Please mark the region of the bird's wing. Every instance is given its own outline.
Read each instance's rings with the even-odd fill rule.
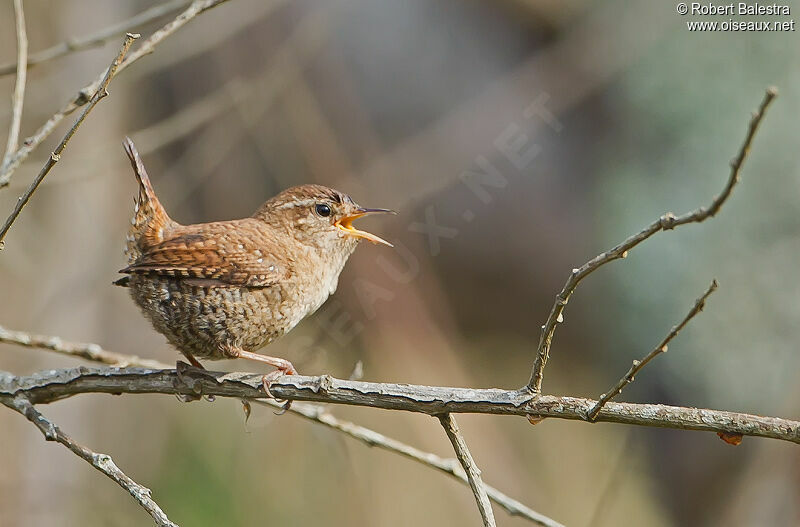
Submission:
[[[287,269],[278,263],[278,259],[263,249],[253,249],[253,236],[245,236],[234,228],[223,228],[221,223],[185,227],[185,232],[176,232],[174,236],[150,247],[132,264],[119,272],[129,274],[151,274],[183,278],[204,286],[232,286],[269,287],[287,277]],[[216,224],[217,228],[208,228]],[[195,227],[206,227],[201,230]],[[257,244],[263,248],[265,244]]]

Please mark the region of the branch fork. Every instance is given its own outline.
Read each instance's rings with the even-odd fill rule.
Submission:
[[[567,281],[561,291],[556,297],[554,304],[542,329],[529,381],[526,388],[533,394],[540,394],[545,367],[548,360],[553,338],[558,322],[563,321],[563,309],[580,282],[590,274],[609,262],[626,257],[629,251],[655,234],[660,231],[671,230],[676,227],[690,223],[699,223],[716,214],[729,197],[735,185],[739,182],[741,169],[749,151],[758,128],[769,106],[777,95],[777,89],[771,86],[766,91],[757,111],[752,114],[745,139],[737,155],[731,163],[731,173],[721,193],[714,198],[708,207],[702,206],[695,210],[679,216],[667,212],[657,220],[636,234],[629,237],[613,248],[593,258],[580,267],[573,269]]]

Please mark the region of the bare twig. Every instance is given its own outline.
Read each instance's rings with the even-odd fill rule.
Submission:
[[[423,451],[367,428],[338,418],[326,411],[323,406],[314,404],[296,403],[289,408],[288,412],[331,428],[372,446],[376,446],[441,471],[455,478],[464,484],[469,485],[467,477],[455,459],[444,459],[431,453]],[[135,366],[156,369],[167,369],[171,366],[157,361],[104,350],[101,346],[91,343],[77,343],[65,341],[59,337],[36,335],[24,332],[13,331],[0,327],[0,342],[35,348],[42,348],[62,354],[119,367]],[[548,517],[537,512],[493,487],[485,485],[489,498],[507,511],[510,515],[524,518],[544,527],[563,527],[563,525]],[[273,400],[253,400],[252,402],[282,410],[284,405]]]
[[[92,94],[96,92],[106,75],[106,70],[98,79],[81,89],[76,96],[58,111],[31,136],[24,140],[23,144],[9,160],[0,167],[0,187],[8,185],[11,176],[14,171],[42,141],[48,137],[63,119],[77,109],[89,102]],[[186,10],[182,12],[174,19],[151,35],[118,66],[117,72],[119,73],[144,56],[153,52],[157,45],[200,14],[229,0],[195,0]]]
[[[14,91],[12,97],[12,115],[6,150],[1,165],[5,164],[5,160],[9,158],[17,149],[23,108],[27,69],[26,65],[27,59],[27,50],[28,44],[26,31],[23,5],[22,0],[14,0],[14,5],[16,28],[18,65],[16,68],[16,79]]]
[[[449,412],[439,416],[439,419],[453,447],[457,457],[467,475],[469,483],[475,497],[482,520],[485,527],[495,527],[496,525],[494,516],[488,496],[483,482],[481,476],[481,472],[471,455],[465,440],[453,416]]]
[[[72,137],[88,115],[101,99],[108,95],[107,88],[111,80],[116,73],[125,55],[135,39],[139,38],[139,34],[127,34],[123,44],[118,54],[106,72],[104,77],[89,101],[86,107],[74,124],[67,132],[59,144],[51,154],[44,166],[26,191],[18,200],[14,209],[0,230],[0,248],[2,248],[3,241],[10,228],[42,181],[59,160],[62,153]]]
[[[152,498],[150,489],[138,484],[121,470],[117,466],[109,455],[95,452],[79,444],[66,434],[56,425],[45,417],[23,396],[19,396],[12,398],[0,398],[1,403],[23,415],[41,431],[47,441],[55,441],[63,445],[111,479],[128,492],[151,516],[158,527],[179,527],[172,522]]]
[[[585,421],[587,414],[595,404],[595,400],[564,396],[534,395],[525,390],[479,389],[351,381],[330,377],[284,376],[270,384],[270,392],[279,399],[332,403],[417,412],[437,416],[444,413],[479,413],[486,414],[551,417]],[[0,398],[22,394],[34,404],[47,403],[83,393],[152,393],[194,395],[202,394],[241,399],[263,399],[262,374],[213,372],[191,368],[178,374],[175,370],[159,370],[132,368],[81,368],[43,371],[26,377],[0,378]],[[734,412],[654,404],[621,403],[611,401],[602,408],[597,417],[598,421],[653,427],[720,432],[778,439],[800,444],[800,422],[787,419]]]
[[[77,52],[102,46],[114,39],[136,28],[147,24],[188,5],[190,0],[171,0],[150,8],[127,19],[84,36],[73,38],[32,54],[25,60],[18,59],[17,63],[11,63],[0,65],[0,77],[13,73],[17,68],[19,64],[26,64],[29,69],[33,66]]]
[[[91,343],[80,343],[65,341],[59,337],[38,335],[25,332],[13,331],[0,326],[0,343],[9,343],[31,348],[40,348],[50,350],[58,353],[118,367],[134,366],[158,369],[169,368],[172,366],[153,360],[144,359],[137,356],[121,354],[105,350],[97,344]]]
[[[557,296],[547,320],[543,326],[531,375],[527,388],[530,392],[536,394],[540,393],[544,369],[548,359],[554,333],[558,324],[563,321],[563,311],[571,296],[580,282],[587,276],[609,262],[626,257],[629,251],[659,231],[670,230],[678,226],[690,223],[699,223],[716,214],[731,194],[733,188],[740,178],[740,171],[748,153],[754,137],[769,105],[777,95],[777,90],[772,87],[767,90],[757,111],[752,115],[746,137],[737,156],[731,163],[731,173],[721,193],[715,197],[708,207],[702,207],[678,217],[671,213],[666,213],[643,230],[627,239],[613,248],[595,257],[579,268],[574,268],[564,286]]]
[[[702,296],[697,299],[693,307],[687,314],[681,322],[672,328],[668,334],[660,343],[660,344],[641,360],[634,360],[631,367],[628,371],[617,383],[613,388],[603,394],[588,413],[588,419],[593,422],[603,406],[613,399],[616,395],[620,394],[625,386],[633,381],[635,376],[648,363],[658,355],[667,351],[669,342],[704,308],[706,300],[719,287],[715,279]]]
[[[442,458],[432,453],[426,452],[362,426],[338,418],[327,412],[324,406],[305,403],[293,403],[288,411],[309,420],[331,428],[371,446],[377,447],[400,455],[424,465],[438,470],[453,477],[469,487],[468,477],[455,458],[448,459]],[[488,497],[512,516],[522,517],[544,527],[564,527],[560,523],[533,510],[488,484],[484,484]],[[253,400],[257,404],[267,405],[277,409],[282,409],[284,404],[269,400]]]

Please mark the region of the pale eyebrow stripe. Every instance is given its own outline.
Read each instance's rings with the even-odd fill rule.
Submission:
[[[317,203],[320,200],[311,199],[307,200],[289,202],[285,203],[276,208],[280,209],[284,209],[294,207],[306,206],[310,206]]]

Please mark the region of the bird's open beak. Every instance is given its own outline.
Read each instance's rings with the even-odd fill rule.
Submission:
[[[357,229],[352,226],[353,221],[363,216],[380,213],[396,214],[396,212],[388,209],[374,209],[360,208],[353,214],[345,217],[336,221],[334,225],[339,229],[349,235],[365,239],[377,244],[382,244],[393,247],[391,243],[373,234],[363,231]]]

